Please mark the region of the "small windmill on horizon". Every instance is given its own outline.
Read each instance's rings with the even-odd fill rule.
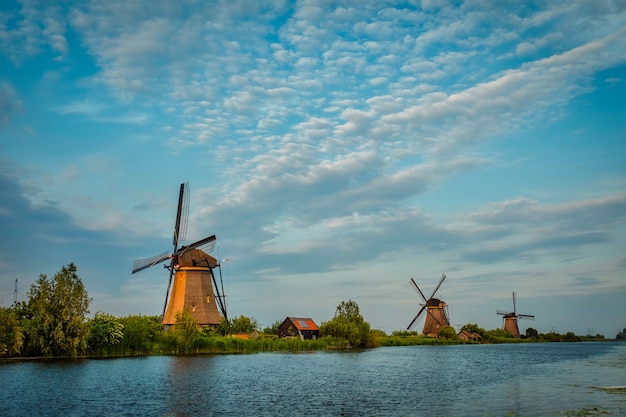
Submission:
[[[517,321],[520,319],[525,319],[534,320],[534,315],[522,314],[518,314],[516,311],[516,293],[514,292],[512,293],[513,299],[513,311],[511,312],[500,310],[497,311],[497,314],[503,316],[503,330],[517,338],[520,338],[520,334]]]
[[[407,328],[408,331],[425,311],[426,313],[426,318],[422,334],[436,337],[443,326],[450,326],[449,316],[447,309],[448,305],[443,301],[434,297],[436,293],[447,276],[443,273],[440,280],[429,298],[427,299],[412,277],[409,282],[420,296],[423,300],[422,307],[410,323]]]

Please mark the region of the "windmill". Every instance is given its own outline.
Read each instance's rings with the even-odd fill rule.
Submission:
[[[423,313],[426,310],[426,318],[422,334],[430,336],[437,336],[440,329],[445,326],[450,326],[447,309],[447,304],[443,301],[434,297],[447,275],[443,274],[442,275],[439,282],[429,298],[427,299],[413,279],[412,277],[409,282],[414,288],[423,300],[422,307],[406,329],[409,330]]]
[[[503,316],[503,330],[508,333],[512,335],[516,338],[519,338],[520,336],[519,328],[517,323],[518,319],[527,319],[534,320],[534,315],[521,314],[517,314],[516,309],[516,293],[514,292],[512,293],[513,299],[513,311],[509,312],[498,310],[496,313]]]
[[[133,274],[165,261],[170,261],[164,267],[169,270],[169,278],[162,315],[163,324],[167,327],[175,324],[177,314],[188,308],[199,325],[205,325],[214,326],[218,325],[223,317],[227,319],[227,315],[221,268],[219,261],[208,254],[213,251],[216,241],[215,234],[185,246],[179,246],[186,238],[189,207],[189,183],[182,183],[180,187],[177,212],[174,230],[173,245],[173,251],[167,251],[153,257],[134,261]],[[219,272],[219,287],[214,271],[216,267]]]

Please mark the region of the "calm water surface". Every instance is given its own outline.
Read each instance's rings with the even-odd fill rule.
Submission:
[[[626,343],[612,342],[570,343],[388,347],[359,352],[265,353],[246,355],[214,355],[109,359],[33,361],[0,364],[0,416],[283,416],[287,415],[318,416],[521,416],[561,415],[565,412],[593,408],[616,415],[626,415],[626,391],[608,392],[595,387],[626,386]]]

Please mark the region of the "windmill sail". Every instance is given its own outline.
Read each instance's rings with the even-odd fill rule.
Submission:
[[[174,259],[178,256],[192,249],[199,248],[197,247],[205,248],[205,251],[212,252],[214,245],[215,247],[216,236],[213,235],[186,246],[182,247],[173,253],[167,252],[167,251],[153,257],[134,261],[132,274],[143,270],[169,259]]]
[[[157,255],[149,258],[137,260],[133,261],[133,268],[132,272],[133,274],[148,268],[162,262],[166,260],[170,257],[170,253],[171,252],[167,251]]]
[[[187,182],[180,185],[178,205],[177,214],[174,231],[173,243],[175,252],[180,242],[185,242],[188,226],[188,219],[190,200],[189,183]]]

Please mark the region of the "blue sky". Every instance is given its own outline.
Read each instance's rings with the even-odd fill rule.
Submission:
[[[266,326],[287,316],[310,316],[319,323],[330,318],[341,301],[356,300],[370,325],[388,331],[406,328],[419,308],[419,298],[408,283],[410,276],[429,295],[443,271],[448,277],[437,294],[449,304],[452,324],[476,323],[488,330],[502,325],[496,310],[512,308],[511,292],[517,291],[518,312],[537,316],[535,321],[519,323],[542,331],[614,334],[626,324],[626,8],[622,1],[536,1],[504,5],[497,1],[346,2],[228,1],[109,1],[4,1],[0,11],[0,304],[11,305],[16,277],[20,300],[40,274],[52,275],[73,261],[93,300],[92,309],[117,314],[161,314],[168,272],[156,266],[131,276],[132,262],[170,249],[179,183],[189,181],[191,194],[188,242],[214,234],[220,239],[214,255],[222,260],[230,315],[250,315]]]

